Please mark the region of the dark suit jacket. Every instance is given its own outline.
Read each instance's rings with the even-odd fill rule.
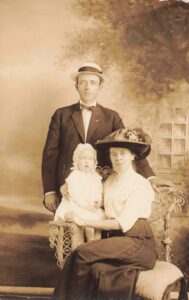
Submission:
[[[84,134],[84,128],[82,116],[82,111],[81,111],[78,103],[69,106],[57,109],[52,117],[45,146],[43,151],[42,168],[42,176],[44,191],[44,193],[51,191],[59,191],[60,186],[64,183],[65,179],[69,174],[72,163],[72,158],[74,150],[79,143],[85,143]],[[116,130],[125,127],[118,113],[114,111],[97,104],[96,109],[92,113],[87,136],[86,143],[90,143],[94,147],[97,140],[103,139],[106,136]],[[137,171],[145,177],[151,176],[154,174],[146,160],[139,160],[137,163]],[[109,162],[105,161],[99,152],[98,159],[99,165],[105,165]]]

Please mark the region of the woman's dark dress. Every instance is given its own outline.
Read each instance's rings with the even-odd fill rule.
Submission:
[[[150,227],[146,219],[139,219],[131,229],[125,233],[118,231],[113,231],[109,232],[109,238],[90,242],[82,245],[75,249],[67,261],[61,273],[59,281],[53,295],[53,300],[126,300],[133,299],[135,285],[139,271],[144,270],[151,269],[154,267],[157,256],[154,243],[153,235]]]

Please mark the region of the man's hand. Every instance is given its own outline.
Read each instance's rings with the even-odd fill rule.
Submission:
[[[59,202],[59,201],[58,197],[56,193],[54,193],[50,194],[52,193],[45,195],[44,198],[44,206],[49,210],[53,212],[55,212],[58,206]]]
[[[159,193],[160,192],[165,191],[173,187],[174,187],[174,185],[171,181],[167,180],[154,176],[150,178],[149,179],[149,180],[155,192]]]

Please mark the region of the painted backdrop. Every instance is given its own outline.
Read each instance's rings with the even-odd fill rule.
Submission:
[[[153,168],[159,173],[157,151],[159,128],[157,124],[163,108],[179,104],[187,110],[189,101],[189,44],[188,39],[189,23],[188,4],[182,1],[144,1],[56,0],[0,0],[0,36],[1,42],[0,81],[1,99],[0,136],[1,140],[0,145],[1,154],[0,159],[1,170],[0,191],[0,264],[1,270],[0,285],[39,286],[54,286],[58,270],[55,264],[54,253],[49,248],[48,237],[49,227],[48,222],[53,217],[42,205],[43,194],[41,180],[41,156],[51,115],[56,108],[73,103],[79,99],[70,76],[79,66],[81,62],[94,61],[101,64],[107,79],[99,98],[100,103],[118,111],[127,125],[141,126],[152,135],[153,141],[150,161]],[[174,234],[178,242],[175,246],[179,265],[188,273],[187,251],[185,241],[188,235],[187,206],[180,220],[175,219]],[[189,168],[187,164],[178,164],[179,183],[183,182],[187,200],[188,187],[187,182]],[[171,172],[162,173],[165,178],[171,176]],[[187,155],[187,147],[183,155]]]

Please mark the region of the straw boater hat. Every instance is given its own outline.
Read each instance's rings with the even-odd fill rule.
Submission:
[[[122,129],[119,129],[115,131],[103,139],[102,140],[98,140],[96,144],[98,150],[103,150],[107,151],[110,147],[117,147],[126,148],[130,150],[137,158],[142,159],[143,159],[148,156],[151,151],[151,141],[150,137],[139,128],[126,128]]]
[[[102,83],[104,80],[104,76],[100,67],[100,66],[94,63],[86,63],[82,65],[81,65],[76,73],[72,74],[71,77],[74,81],[76,81],[78,76],[81,74],[90,74],[97,75],[101,80]]]

